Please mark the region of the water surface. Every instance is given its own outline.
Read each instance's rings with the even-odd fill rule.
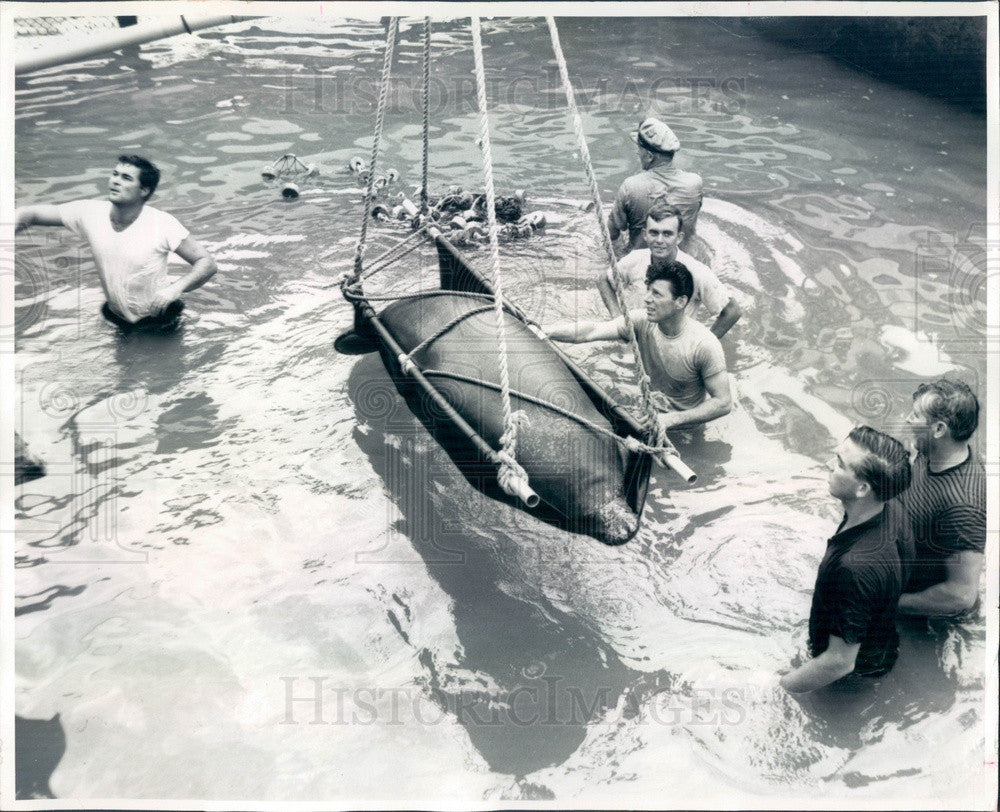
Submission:
[[[30,719],[60,718],[66,747],[49,784],[61,798],[431,799],[463,802],[526,798],[626,805],[813,797],[818,789],[847,803],[905,797],[962,801],[981,779],[984,628],[907,628],[898,666],[874,689],[826,692],[799,702],[766,687],[771,675],[802,656],[814,571],[840,515],[826,493],[826,457],[856,421],[897,430],[917,382],[954,370],[984,394],[986,120],[764,40],[725,20],[567,19],[559,23],[605,202],[637,163],[628,132],[647,111],[666,117],[682,141],[679,163],[703,174],[707,188],[699,248],[745,309],[724,343],[738,398],[733,413],[681,447],[700,479],[694,487],[656,473],[641,534],[619,549],[555,530],[475,492],[399,401],[377,358],[336,355],[331,343],[352,317],[334,282],[352,260],[362,192],[345,166],[369,151],[382,32],[379,24],[324,17],[258,21],[145,46],[18,80],[16,115],[17,204],[103,196],[109,166],[120,152],[149,154],[165,173],[154,204],[178,216],[216,257],[221,273],[188,299],[182,330],[170,336],[123,338],[97,314],[102,298],[89,254],[66,232],[35,229],[17,244],[18,425],[50,475],[17,489],[17,714]],[[503,247],[506,292],[541,321],[602,313],[592,278],[603,266],[583,175],[543,21],[517,18],[484,25],[498,189],[528,188],[532,206],[550,215],[545,235]],[[456,21],[434,33],[431,184],[481,185],[469,33]],[[386,160],[409,190],[420,178],[419,28],[405,24],[385,137]],[[570,352],[622,401],[636,404],[637,388],[626,348],[590,344]],[[259,178],[262,166],[289,151],[323,168],[291,203]],[[433,285],[434,253],[423,249],[379,278],[386,291],[414,291]],[[372,254],[405,234],[400,228],[371,228]]]

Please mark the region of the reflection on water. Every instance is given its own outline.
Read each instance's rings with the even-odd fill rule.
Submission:
[[[165,173],[154,204],[176,215],[214,254],[221,273],[189,296],[180,329],[163,335],[122,335],[97,314],[102,300],[90,257],[67,233],[37,230],[17,248],[18,428],[50,473],[16,491],[17,710],[27,721],[58,718],[67,746],[30,791],[67,797],[346,798],[431,797],[454,800],[550,798],[643,805],[651,798],[805,797],[820,788],[871,800],[907,793],[964,798],[981,744],[982,629],[905,629],[899,663],[877,686],[839,687],[798,701],[770,688],[769,678],[802,653],[815,568],[839,515],[826,493],[825,457],[856,421],[896,430],[918,380],[954,369],[983,394],[985,122],[712,21],[565,19],[560,25],[605,201],[636,165],[628,131],[647,110],[670,119],[683,143],[677,160],[706,178],[698,248],[737,298],[745,315],[723,342],[737,397],[732,415],[676,441],[701,478],[693,487],[655,471],[642,530],[621,549],[562,532],[475,492],[401,403],[374,357],[337,356],[331,343],[352,317],[334,282],[351,265],[362,194],[346,162],[368,152],[381,25],[305,18],[261,21],[149,45],[17,82],[17,202],[52,202],[102,194],[107,163],[120,151],[148,153]],[[528,187],[530,205],[550,215],[544,235],[502,246],[506,293],[541,322],[603,313],[593,282],[602,260],[543,24],[530,18],[492,21],[485,30],[499,192]],[[480,187],[468,32],[448,22],[435,35],[432,184]],[[385,151],[405,190],[419,181],[418,30],[404,26],[397,92],[386,120]],[[626,350],[583,344],[568,351],[624,404],[639,398]],[[262,166],[287,150],[323,168],[291,202],[259,178]],[[434,252],[418,250],[371,284],[399,292],[433,285]],[[372,227],[374,243],[403,236],[402,227]],[[488,268],[486,251],[470,248],[473,263]]]

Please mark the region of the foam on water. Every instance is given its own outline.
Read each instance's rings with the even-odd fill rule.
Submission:
[[[914,374],[934,377],[960,369],[952,361],[948,354],[925,335],[896,325],[883,325],[879,339],[886,345],[900,352],[893,362],[894,366]]]

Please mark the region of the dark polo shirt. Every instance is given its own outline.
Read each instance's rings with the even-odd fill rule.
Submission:
[[[894,621],[903,578],[899,551],[911,545],[909,524],[901,506],[894,500],[884,504],[882,512],[863,523],[836,533],[829,541],[817,575],[809,622],[809,645],[812,656],[820,656],[828,647],[831,634],[850,644],[861,643],[853,672],[866,676],[878,676],[889,671],[896,660],[899,640]]]

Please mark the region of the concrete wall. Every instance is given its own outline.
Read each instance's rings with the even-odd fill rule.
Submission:
[[[759,33],[794,48],[826,55],[878,78],[903,85],[977,112],[985,112],[986,102],[986,17],[762,17],[746,19],[745,23]]]

